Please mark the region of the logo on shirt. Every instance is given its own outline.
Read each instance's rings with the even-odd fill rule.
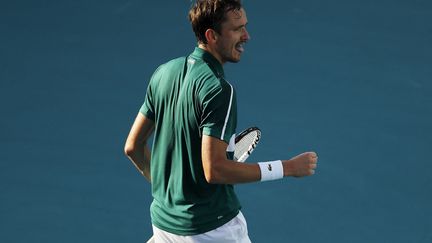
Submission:
[[[271,164],[268,164],[267,167],[269,171],[272,171],[272,167]]]
[[[188,59],[188,63],[193,64],[191,65],[195,64],[196,61],[194,59],[190,58]]]

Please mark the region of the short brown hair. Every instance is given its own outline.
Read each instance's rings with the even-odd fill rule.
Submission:
[[[242,7],[241,0],[196,0],[189,12],[189,19],[192,25],[192,28],[198,41],[198,42],[206,44],[207,42],[205,35],[206,29],[212,29],[219,33],[220,33],[222,24],[226,19],[226,13],[233,10],[240,10]]]

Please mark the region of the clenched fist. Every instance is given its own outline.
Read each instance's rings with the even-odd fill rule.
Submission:
[[[291,160],[286,160],[282,161],[283,163],[284,172],[284,176],[287,176],[300,177],[313,175],[317,166],[317,162],[318,158],[316,153],[314,152],[306,152],[289,159]]]

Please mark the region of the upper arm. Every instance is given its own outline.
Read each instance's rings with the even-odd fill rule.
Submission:
[[[214,137],[206,135],[203,135],[202,140],[202,146],[201,153],[204,172],[207,181],[210,182],[219,175],[215,174],[218,170],[217,166],[222,164],[219,162],[222,161],[227,160],[226,155],[227,144],[224,141]]]
[[[227,159],[226,157],[227,143],[222,140],[219,139],[211,136],[205,135],[203,135],[202,140],[202,157],[203,163],[208,164],[209,164],[215,161],[223,159]]]
[[[216,80],[206,87],[201,91],[202,117],[200,128],[202,131],[202,141],[201,154],[204,172],[206,179],[209,183],[219,183],[223,182],[226,176],[226,171],[232,162],[227,156],[227,148],[235,133],[237,119],[236,100],[234,89],[230,84],[222,80]]]
[[[126,141],[125,148],[125,152],[128,153],[128,151],[136,149],[136,145],[145,145],[145,144],[151,135],[154,129],[154,121],[148,118],[141,113],[138,113],[138,114],[133,124]]]

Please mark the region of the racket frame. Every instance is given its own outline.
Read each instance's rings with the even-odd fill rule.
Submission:
[[[238,162],[244,162],[250,155],[254,150],[259,142],[261,138],[261,130],[257,127],[254,126],[246,129],[240,133],[240,134],[235,137],[235,144],[236,144],[244,137],[248,134],[252,132],[257,132],[257,135],[253,142],[250,144],[246,152],[242,154],[239,158],[236,158]]]

